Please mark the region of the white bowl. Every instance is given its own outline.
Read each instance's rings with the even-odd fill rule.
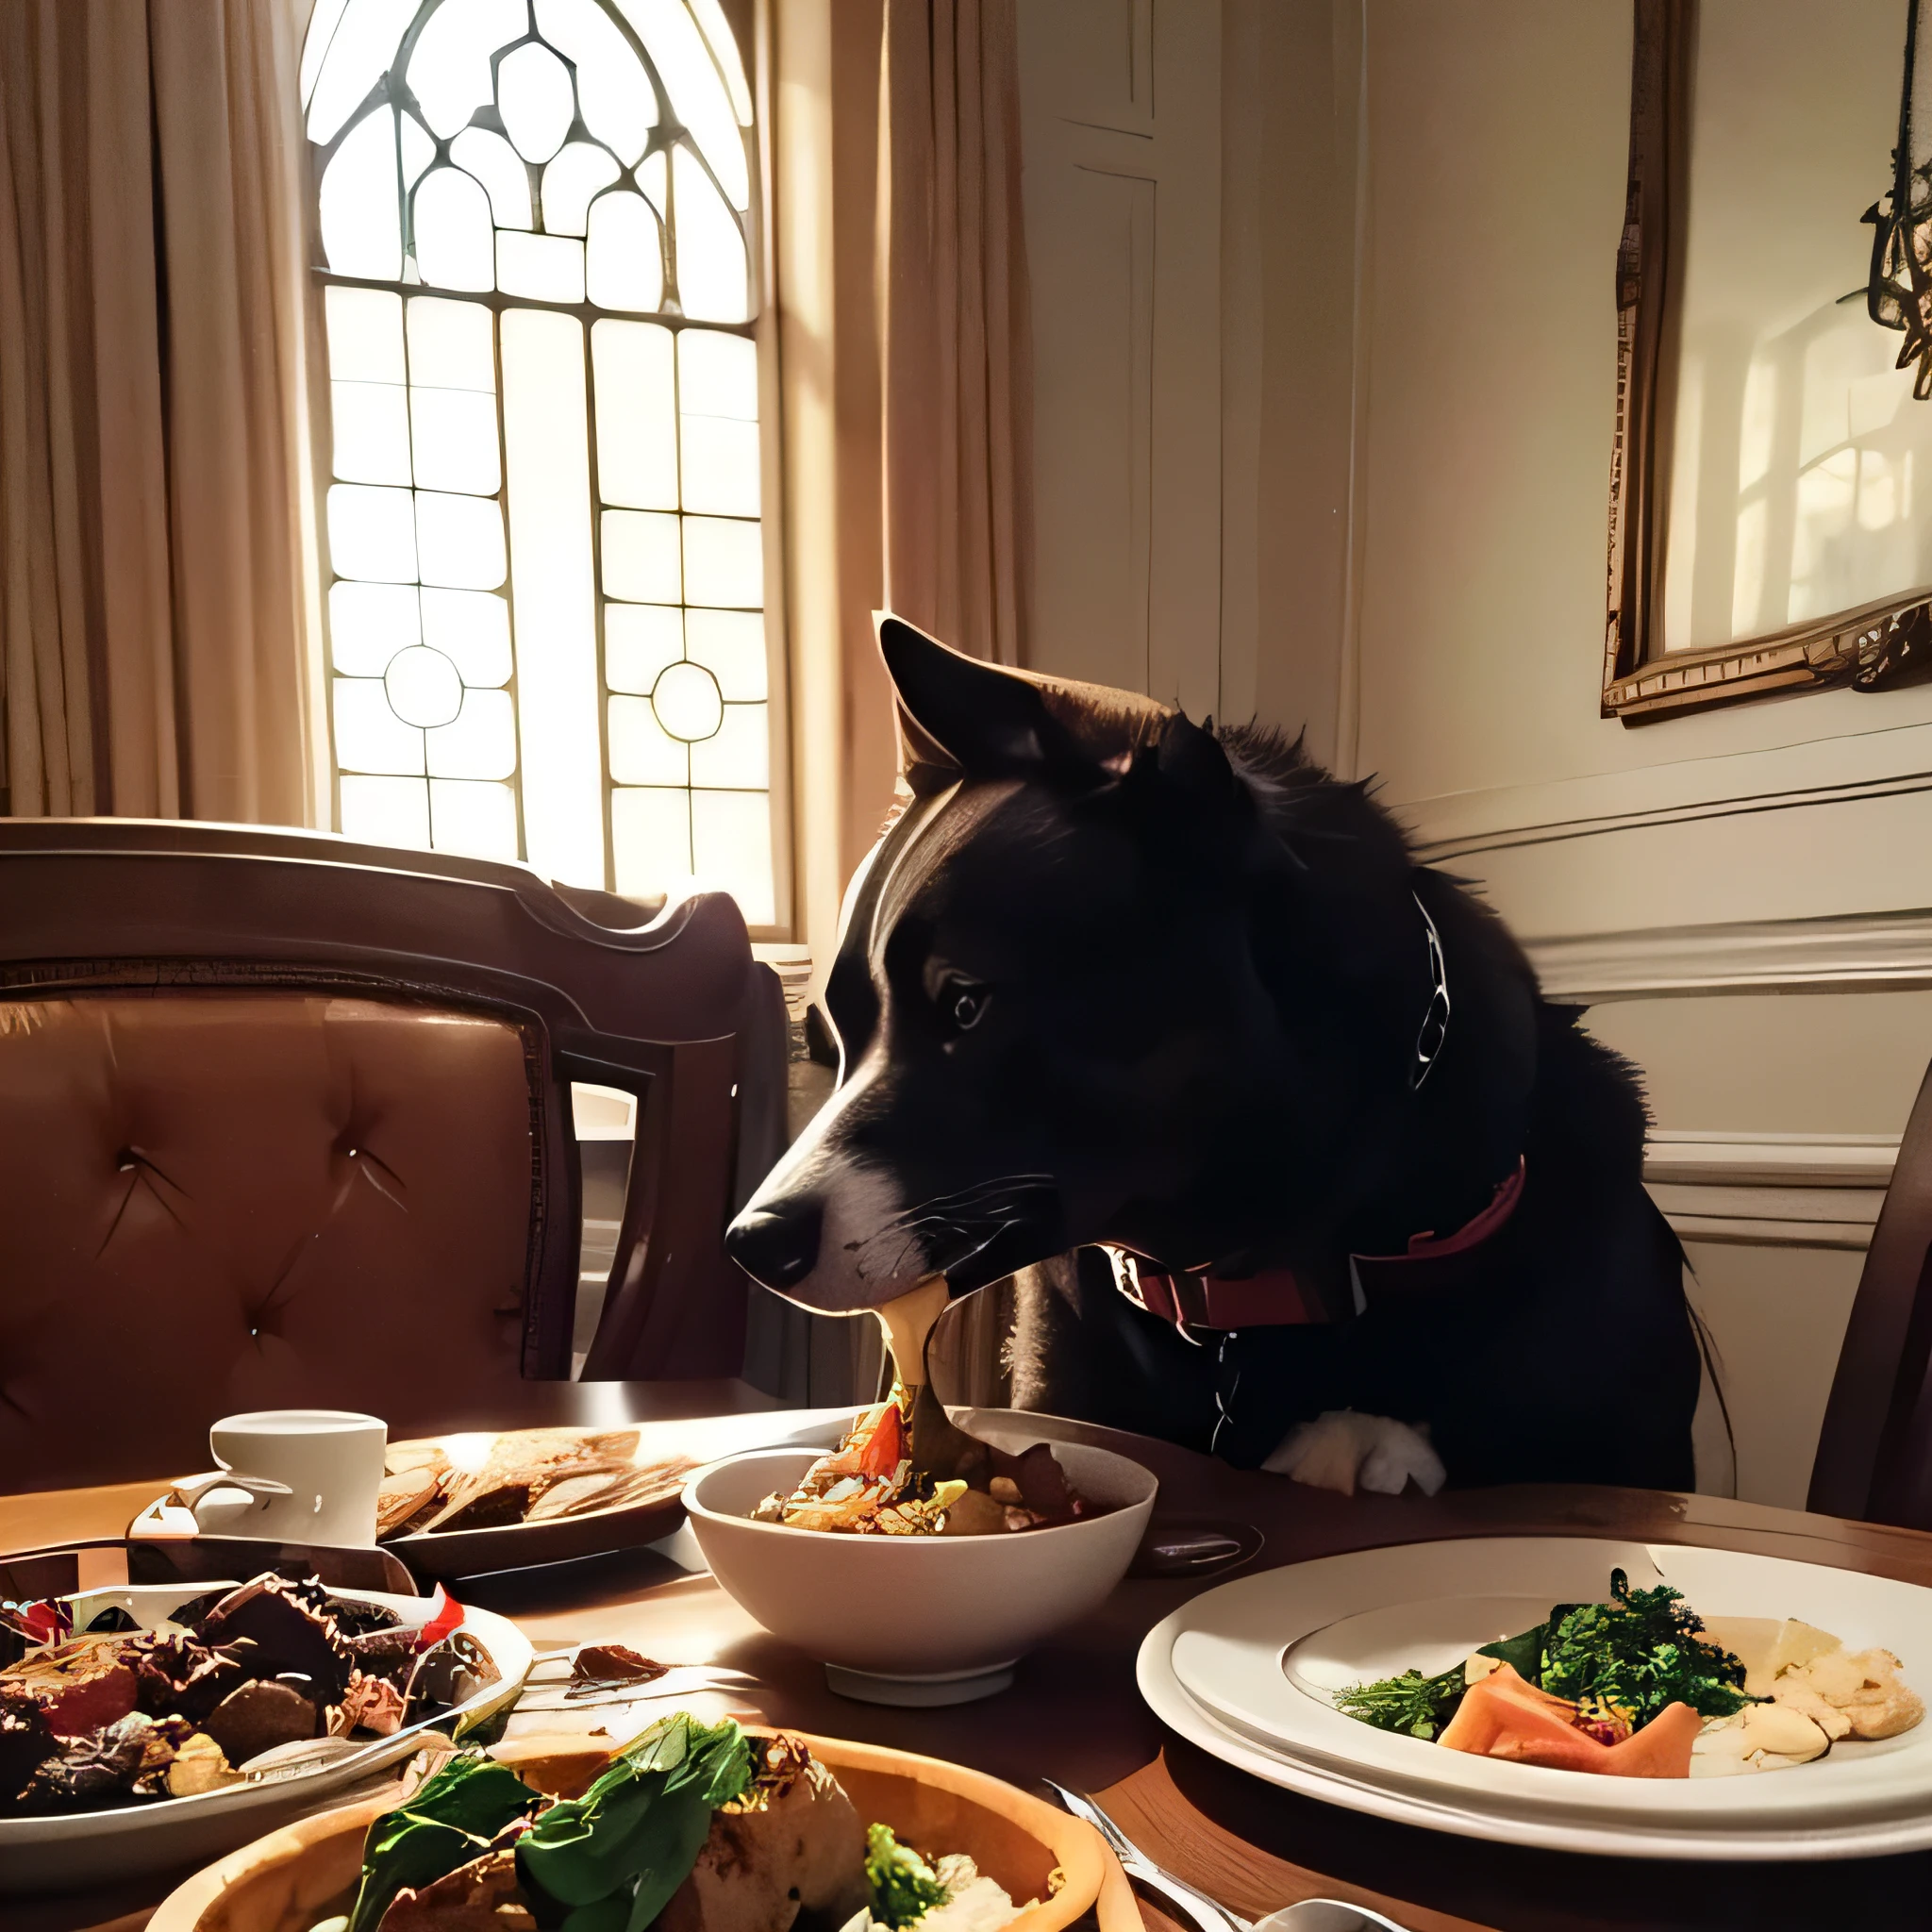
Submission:
[[[824,1662],[833,1690],[874,1703],[946,1705],[991,1694],[1009,1684],[1016,1660],[1046,1637],[1096,1609],[1124,1574],[1143,1534],[1158,1486],[1152,1473],[1124,1457],[1094,1447],[1057,1441],[1051,1445],[1076,1491],[1108,1510],[1091,1519],[1026,1532],[956,1538],[862,1536],[819,1532],[749,1520],[749,1511],[774,1491],[791,1491],[820,1452],[794,1448],[729,1457],[694,1474],[683,1493],[689,1521],[708,1564],[724,1589],[766,1628]],[[1015,1452],[1041,1439],[1024,1430],[977,1426],[982,1438]]]

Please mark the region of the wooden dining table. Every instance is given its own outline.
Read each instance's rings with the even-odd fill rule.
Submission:
[[[1449,1538],[1557,1534],[1704,1545],[1826,1564],[1932,1587],[1932,1536],[1709,1496],[1570,1486],[1524,1486],[1422,1494],[1345,1496],[1229,1467],[1172,1444],[1052,1418],[1031,1418],[1044,1437],[1100,1444],[1140,1459],[1160,1479],[1156,1523],[1211,1522],[1257,1530],[1262,1547],[1239,1569],[1204,1578],[1129,1574],[1099,1611],[1023,1659],[1012,1687],[979,1703],[910,1710],[851,1701],[829,1690],[821,1666],[755,1624],[705,1571],[688,1531],[651,1546],[462,1581],[458,1596],[512,1618],[542,1651],[591,1641],[624,1642],[664,1661],[730,1665],[751,1680],[730,1704],[771,1724],[910,1750],[972,1765],[1038,1792],[1042,1775],[1091,1792],[1148,1855],[1249,1920],[1302,1898],[1336,1898],[1372,1907],[1411,1932],[1594,1932],[1599,1929],[1932,1926],[1932,1853],[1848,1861],[1709,1862],[1622,1858],[1526,1848],[1401,1824],[1283,1790],[1232,1768],[1162,1727],[1136,1692],[1135,1655],[1148,1629],[1193,1594],[1233,1575],[1342,1552]],[[0,1497],[0,1553],[85,1536],[116,1535],[159,1485],[154,1482]],[[179,1874],[81,1894],[0,1901],[0,1925],[15,1932],[137,1932]],[[653,1432],[672,1441],[695,1391],[601,1384],[596,1421],[654,1416]],[[744,1410],[730,1427],[747,1447],[792,1435],[815,1414],[767,1410],[743,1388],[715,1390],[713,1407]],[[1150,1927],[1166,1924],[1156,1907],[1142,1903]]]

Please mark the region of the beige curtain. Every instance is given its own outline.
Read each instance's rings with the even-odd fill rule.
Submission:
[[[792,722],[790,748],[800,928],[821,979],[831,959],[841,895],[892,802],[896,755],[892,704],[874,639],[872,612],[886,603],[950,641],[1005,661],[1023,661],[1028,531],[1030,343],[1021,214],[1014,0],[782,0],[771,9],[766,125],[772,146],[770,294],[782,400],[787,628]],[[875,1324],[818,1318],[768,1296],[754,1296],[750,1374],[794,1404],[872,1399],[879,1361]],[[998,1401],[1010,1296],[991,1289],[966,1300],[941,1325],[931,1350],[941,1391],[954,1399]]]
[[[958,648],[1003,664],[1025,664],[1031,536],[1030,321],[1022,203],[1016,0],[884,0],[880,108],[878,251],[885,606]],[[1011,1284],[1000,1282],[952,1306],[928,1352],[936,1385],[946,1400],[1002,1405],[1010,1387],[1003,1354],[1014,1312]]]
[[[283,823],[313,819],[305,740],[301,131],[293,9],[260,0],[0,0],[0,707],[4,707],[5,810],[15,815],[151,815]]]
[[[958,647],[1008,665],[1024,663],[1030,535],[1030,327],[1023,224],[1015,0],[885,0],[881,98],[879,208],[880,350],[882,362],[885,595],[888,607]]]

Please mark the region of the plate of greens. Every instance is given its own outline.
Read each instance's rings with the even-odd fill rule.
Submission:
[[[1754,1554],[1586,1539],[1475,1539],[1355,1553],[1243,1577],[1196,1598],[1148,1635],[1141,1656],[1141,1686],[1159,1716],[1207,1748],[1262,1775],[1341,1804],[1449,1830],[1581,1849],[1676,1857],[1843,1856],[1932,1845],[1932,1732],[1922,1693],[1932,1684],[1932,1592],[1900,1582]]]

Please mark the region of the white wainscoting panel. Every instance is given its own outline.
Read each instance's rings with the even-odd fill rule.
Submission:
[[[1528,939],[1525,944],[1548,998],[1590,1006],[1607,1001],[1703,993],[1897,991],[1932,985],[1932,909],[1802,919],[1750,921]]]
[[[1856,1135],[1814,1136],[1657,1129],[1647,1141],[1644,1171],[1647,1189],[1683,1241],[1862,1250],[1868,1246],[1897,1154],[1897,1137]]]

